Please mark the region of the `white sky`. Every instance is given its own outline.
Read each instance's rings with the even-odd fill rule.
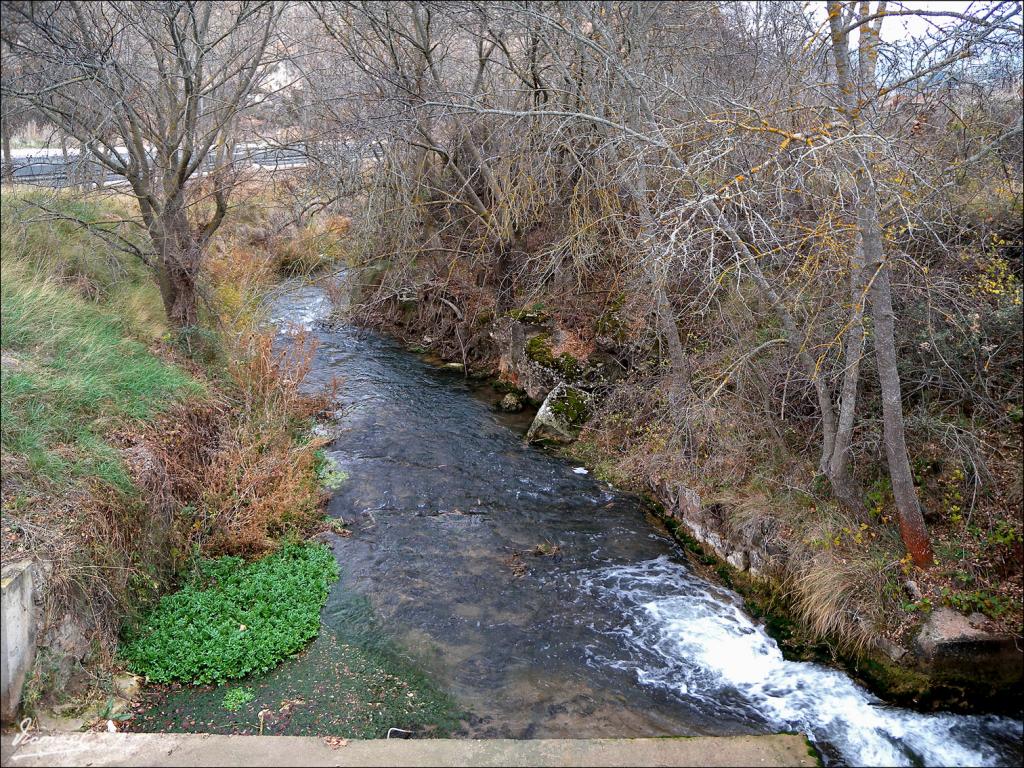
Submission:
[[[883,23],[881,33],[882,40],[893,41],[903,38],[923,36],[937,24],[948,24],[951,20],[947,19],[911,16],[905,17],[888,18]],[[900,5],[905,10],[948,11],[963,13],[972,10],[976,11],[986,6],[985,2],[965,2],[961,0],[913,0],[901,3],[889,3],[888,8],[893,9]]]
[[[937,25],[948,25],[956,20],[933,17],[906,16],[886,18],[882,24],[881,35],[883,40],[893,42],[897,40],[923,36]],[[890,1],[887,5],[887,10],[900,10],[951,11],[957,13],[978,12],[993,3],[982,0],[976,0],[972,2],[965,0],[905,0],[904,2]],[[807,3],[807,9],[813,17],[823,22],[826,17],[825,3],[821,1]],[[877,3],[873,3],[872,8],[876,7]]]

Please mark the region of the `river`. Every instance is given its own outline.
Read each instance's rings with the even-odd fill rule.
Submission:
[[[388,339],[350,326],[323,327],[329,300],[316,286],[294,286],[277,300],[272,317],[279,325],[308,327],[319,341],[309,386],[341,377],[340,431],[327,451],[349,478],[331,497],[329,513],[348,522],[353,535],[334,544],[343,573],[323,612],[324,625],[343,621],[349,594],[367,596],[383,629],[472,715],[463,733],[469,737],[554,738],[725,735],[797,731],[807,734],[830,765],[1021,765],[1022,722],[1000,717],[918,713],[886,705],[838,670],[817,664],[787,661],[763,628],[747,615],[739,596],[694,574],[677,544],[653,524],[642,500],[601,483],[579,468],[523,443],[523,420],[500,414],[456,373],[435,368]]]

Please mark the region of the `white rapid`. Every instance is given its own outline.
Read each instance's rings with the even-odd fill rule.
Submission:
[[[820,748],[827,763],[872,766],[922,765],[933,766],[1020,765],[1020,752],[1006,746],[1020,741],[1024,727],[1020,721],[992,716],[925,714],[886,705],[841,672],[823,665],[786,661],[776,643],[742,611],[740,598],[727,590],[715,587],[665,556],[632,565],[619,565],[582,573],[582,587],[596,599],[613,604],[621,616],[619,625],[596,627],[594,631],[618,636],[623,653],[612,658],[590,648],[588,663],[632,672],[641,685],[661,689],[683,701],[733,717],[757,718],[770,730],[804,732]]]

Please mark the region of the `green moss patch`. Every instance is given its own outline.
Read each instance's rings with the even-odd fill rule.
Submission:
[[[546,322],[551,317],[541,304],[536,303],[529,307],[518,309],[509,310],[506,314],[513,319],[526,324],[538,324]]]
[[[578,390],[568,387],[563,394],[551,404],[551,410],[572,427],[580,427],[590,415],[590,406],[585,396]]]
[[[547,367],[554,367],[555,360],[550,343],[550,334],[546,333],[541,333],[528,339],[525,346],[525,352],[528,359]]]
[[[564,352],[555,359],[554,364],[555,368],[569,381],[574,381],[580,378],[583,372],[583,367],[579,361],[573,356],[566,352]]]

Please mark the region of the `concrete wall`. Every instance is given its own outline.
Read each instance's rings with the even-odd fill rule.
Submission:
[[[4,565],[0,571],[0,585],[2,589],[2,604],[0,614],[0,679],[2,683],[2,700],[0,704],[0,718],[6,723],[16,717],[25,680],[31,669],[36,649],[36,613],[34,609],[33,563],[27,559]]]

